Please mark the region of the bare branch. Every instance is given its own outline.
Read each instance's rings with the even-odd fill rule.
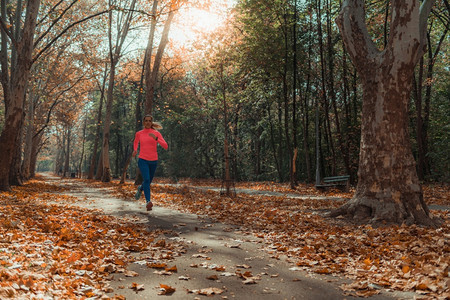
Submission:
[[[16,49],[17,49],[17,42],[12,35],[12,33],[8,30],[7,26],[4,22],[3,18],[1,16],[0,19],[0,25],[3,32],[5,32],[10,39],[12,44],[13,44]]]
[[[62,36],[70,29],[75,26],[88,20],[101,15],[105,13],[109,12],[109,10],[106,10],[87,17],[71,24],[64,29],[55,37],[42,49],[38,52],[32,60],[32,64],[33,63],[48,49]]]
[[[58,18],[55,18],[52,22],[52,23],[42,35],[38,37],[34,44],[34,48],[36,48],[36,47],[39,43],[51,30],[62,18],[66,13],[66,12],[70,10],[75,3],[79,1],[80,0],[74,0],[69,6],[64,9],[62,13],[59,14]],[[53,11],[53,8],[52,9]]]

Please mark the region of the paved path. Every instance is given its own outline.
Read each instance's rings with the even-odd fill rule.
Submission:
[[[111,284],[115,291],[109,295],[122,294],[128,299],[157,299],[160,284],[165,284],[176,288],[176,292],[171,295],[169,299],[208,299],[201,295],[189,293],[186,290],[197,290],[209,288],[217,288],[223,290],[222,294],[216,295],[211,299],[311,299],[315,300],[326,299],[358,299],[355,297],[345,296],[339,288],[340,284],[348,281],[344,279],[325,275],[309,274],[296,268],[285,259],[275,259],[261,249],[266,247],[262,240],[243,233],[236,227],[214,222],[200,217],[157,206],[150,212],[145,211],[143,201],[127,200],[112,197],[107,189],[87,187],[77,180],[48,178],[53,183],[59,183],[72,188],[66,194],[83,199],[75,204],[83,207],[103,209],[104,213],[119,216],[133,217],[137,223],[152,229],[164,229],[169,230],[165,238],[183,241],[187,246],[187,252],[168,264],[177,266],[178,272],[170,276],[154,274],[154,270],[137,263],[128,266],[128,270],[136,271],[140,276],[130,278],[116,273]],[[383,290],[381,294],[370,297],[369,299],[412,299],[415,293],[389,293]],[[238,278],[234,273],[250,271],[253,276],[261,278],[254,284],[244,284],[242,279]],[[137,293],[127,287],[133,282],[144,285],[145,289]],[[223,266],[225,271],[213,270],[218,266]],[[210,280],[206,277],[217,275],[217,280]],[[179,280],[180,275],[189,280]],[[199,266],[194,269],[193,264]]]
[[[304,199],[314,199],[342,201],[346,199],[338,197],[317,196],[315,195],[301,195],[293,193],[286,193],[270,191],[259,190],[240,188],[236,188],[231,190],[237,193],[243,193],[255,195],[276,196],[289,198]],[[218,192],[222,192],[223,190],[222,188],[207,186],[199,186],[187,185],[188,187],[197,189],[206,190],[210,190]],[[157,185],[166,186],[181,187],[186,185],[182,184],[159,184]]]

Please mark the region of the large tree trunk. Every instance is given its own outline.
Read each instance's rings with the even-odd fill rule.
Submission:
[[[2,30],[2,82],[5,100],[6,115],[3,130],[0,136],[0,191],[10,190],[10,184],[9,180],[11,164],[16,145],[14,142],[18,139],[18,135],[21,131],[21,127],[23,123],[23,107],[30,69],[32,64],[31,59],[33,44],[33,38],[36,25],[36,20],[40,4],[40,0],[31,0],[27,2],[26,16],[21,36],[15,46],[14,53],[17,53],[17,63],[14,62],[13,68],[9,82],[8,69],[6,58],[7,53],[3,53],[5,43],[3,43],[5,35],[4,30]],[[2,12],[4,8],[4,4],[2,2]]]
[[[423,200],[423,195],[417,174],[408,132],[408,105],[411,92],[414,67],[424,52],[423,43],[424,33],[421,28],[425,27],[427,18],[433,1],[425,1],[423,6],[419,11],[419,1],[394,1],[389,41],[384,51],[379,51],[371,41],[365,25],[364,14],[365,9],[363,1],[355,0],[344,1],[341,12],[337,20],[347,49],[361,77],[363,89],[362,134],[357,188],[354,197],[342,207],[332,212],[331,216],[347,214],[356,219],[374,222],[384,222],[431,225],[437,224],[429,215],[429,211]]]

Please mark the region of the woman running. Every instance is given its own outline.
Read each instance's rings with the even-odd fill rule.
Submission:
[[[151,200],[151,196],[150,185],[153,179],[157,166],[158,160],[157,145],[159,144],[166,150],[168,149],[168,145],[162,136],[160,132],[155,129],[162,129],[162,125],[157,122],[153,122],[153,117],[150,115],[146,115],[143,120],[144,126],[143,130],[136,132],[134,143],[133,157],[135,157],[139,146],[139,154],[138,165],[143,178],[143,182],[137,189],[135,196],[136,200],[140,199],[143,190],[147,202],[146,207],[147,211],[152,210],[153,204]]]

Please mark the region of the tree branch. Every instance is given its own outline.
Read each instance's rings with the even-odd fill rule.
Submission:
[[[80,0],[74,0],[69,6],[64,9],[62,13],[60,13],[58,17],[53,20],[51,24],[43,34],[39,36],[35,42],[34,43],[34,48],[36,48],[36,47],[39,43],[51,30],[62,18],[65,14],[66,12],[70,10],[73,5],[79,1]]]
[[[106,10],[87,17],[71,24],[64,29],[55,37],[42,49],[33,57],[32,62],[33,63],[48,49],[62,36],[70,29],[75,26],[88,20],[101,15],[105,13],[109,12],[109,10]]]
[[[431,12],[431,10],[435,2],[435,0],[425,0],[422,4],[420,8],[419,16],[420,40],[421,45],[426,45],[427,41],[426,42],[427,30],[427,21],[429,16]]]
[[[0,25],[3,32],[5,32],[10,39],[12,44],[13,44],[16,49],[17,49],[17,42],[12,35],[12,34],[8,29],[2,17],[0,17]]]
[[[364,1],[354,0],[344,0],[339,14],[336,19],[336,23],[339,28],[347,50],[354,64],[358,69],[369,64],[373,67],[378,54],[380,53],[373,42],[368,32],[365,22],[365,8]]]

